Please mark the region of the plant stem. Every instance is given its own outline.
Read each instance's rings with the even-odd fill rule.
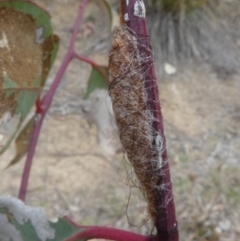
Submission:
[[[94,68],[97,69],[102,76],[106,82],[107,84],[108,82],[108,77],[101,68],[101,66],[98,66],[100,65],[91,59],[82,55],[80,55],[76,53],[74,53],[74,57],[81,61],[85,62],[89,64]]]
[[[155,226],[157,230],[158,240],[165,241],[177,241],[179,240],[177,224],[175,212],[175,208],[172,191],[172,187],[166,145],[161,108],[159,98],[159,93],[156,78],[154,66],[151,61],[147,62],[142,61],[141,65],[142,71],[144,74],[144,86],[145,86],[149,109],[153,120],[151,125],[154,146],[156,143],[154,137],[154,133],[159,133],[163,140],[163,144],[164,148],[162,153],[158,155],[161,155],[162,163],[164,163],[159,171],[158,171],[155,186],[165,188],[154,188],[154,201],[155,217],[153,217]],[[154,58],[152,54],[147,27],[145,15],[145,9],[143,0],[121,0],[121,23],[128,26],[128,27],[136,36],[139,55],[146,59]]]
[[[115,229],[116,228],[100,227],[79,227],[84,230],[82,231],[72,237],[67,239],[66,241],[77,241],[83,239],[81,240],[99,239],[103,239],[119,241],[157,241],[153,237],[149,237],[139,234],[123,230]]]
[[[74,49],[75,43],[77,39],[77,35],[82,21],[84,10],[88,1],[89,0],[83,0],[80,5],[79,8],[77,17],[75,21],[74,28],[69,45],[68,50],[60,67],[57,73],[53,83],[51,87],[42,100],[42,113],[36,114],[36,122],[35,122],[30,144],[28,149],[27,158],[25,164],[23,173],[19,192],[19,196],[18,196],[20,200],[25,201],[26,197],[28,183],[30,172],[35,151],[40,132],[41,128],[43,122],[47,112],[52,102],[55,93],[69,64],[74,57]]]
[[[74,53],[74,57],[81,61],[83,61],[93,66],[94,67],[99,67],[99,64],[97,63],[93,60],[89,58],[82,55],[80,55],[76,53]]]

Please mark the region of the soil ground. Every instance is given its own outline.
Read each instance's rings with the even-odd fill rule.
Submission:
[[[236,76],[222,80],[207,66],[200,66],[192,65],[187,68],[178,71],[176,75],[159,80],[160,96],[162,106],[168,146],[175,199],[180,230],[181,240],[190,241],[240,241],[240,131],[240,76]],[[124,167],[124,158],[122,153],[110,157],[100,148],[96,138],[97,132],[96,125],[89,126],[85,116],[81,109],[90,69],[88,65],[74,60],[66,74],[55,98],[51,109],[44,123],[37,149],[31,174],[27,198],[27,204],[35,206],[42,206],[51,218],[61,215],[68,215],[81,225],[107,225],[146,233],[150,233],[150,225],[140,225],[145,217],[144,212],[146,205],[138,190],[131,190],[126,184],[127,174]],[[102,64],[107,64],[107,57],[110,46],[110,38],[107,13],[102,14],[104,7],[92,0],[87,9],[76,48],[78,52],[91,57]],[[35,1],[46,7],[52,15],[52,19],[56,34],[60,36],[61,42],[59,54],[48,81],[49,86],[65,54],[77,9],[80,1],[56,0],[41,0]],[[1,158],[1,194],[8,194],[17,196],[24,160],[8,169],[4,169],[14,152],[13,146]],[[128,200],[130,196],[130,202],[127,209]]]

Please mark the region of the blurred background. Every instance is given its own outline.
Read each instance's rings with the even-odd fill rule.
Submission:
[[[240,237],[240,75],[240,2],[235,0],[145,0],[146,5],[149,30],[154,51],[168,150],[181,240],[188,241],[238,241]],[[74,60],[70,65],[63,79],[43,126],[34,161],[27,198],[27,205],[42,206],[51,218],[66,214],[82,225],[105,225],[132,230],[146,234],[151,233],[151,223],[147,220],[146,204],[139,190],[128,187],[129,180],[134,179],[132,172],[119,145],[107,91],[103,90],[93,92],[88,99],[84,100],[87,88],[91,67],[85,63]],[[77,52],[92,58],[101,65],[107,65],[113,30],[118,25],[119,11],[119,0],[108,0],[112,13],[112,23],[109,19],[109,12],[104,1],[91,0],[87,7],[76,47]],[[35,0],[50,12],[55,32],[62,39],[58,55],[44,91],[48,90],[66,52],[80,0]],[[14,153],[14,145],[0,158],[1,178],[0,193],[17,196],[24,160],[4,171]]]

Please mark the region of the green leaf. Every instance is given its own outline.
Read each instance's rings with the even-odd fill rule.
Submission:
[[[53,222],[49,221],[43,209],[39,207],[31,207],[27,206],[21,201],[17,199],[7,196],[3,196],[5,197],[0,197],[0,218],[1,222],[0,229],[0,240],[9,240],[18,241],[22,239],[24,241],[40,241],[44,240],[51,241],[63,241],[72,236],[80,232],[85,230],[85,228],[81,228],[77,226],[70,222],[67,218],[63,217],[58,219],[57,222]]]
[[[84,99],[88,99],[90,95],[94,90],[99,89],[106,89],[108,88],[107,79],[107,74],[108,68],[105,66],[100,66],[97,68],[93,66],[92,71],[89,78],[88,82],[87,91],[84,97]]]
[[[4,152],[10,144],[16,134],[21,128],[22,124],[34,105],[39,96],[44,85],[48,74],[56,56],[59,44],[59,38],[53,34],[49,14],[35,4],[28,1],[0,1],[0,47],[0,135],[0,155]],[[5,140],[1,144],[1,139]]]
[[[38,27],[44,26],[45,29],[44,33],[44,37],[46,38],[51,35],[52,35],[52,29],[50,19],[51,21],[49,14],[44,10],[35,4],[30,2],[17,0],[16,1],[12,0],[14,1],[3,1],[0,3],[0,7],[5,7],[10,8],[28,15],[31,15],[34,19]]]
[[[63,217],[64,218],[59,218],[57,222],[50,222],[51,227],[53,227],[54,228],[56,232],[55,233],[55,237],[54,241],[58,241],[65,240],[65,239],[70,237],[81,231],[81,229],[76,227],[65,218]]]

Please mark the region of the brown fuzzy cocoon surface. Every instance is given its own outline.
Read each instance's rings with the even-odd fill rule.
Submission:
[[[112,100],[115,117],[118,127],[120,138],[123,146],[127,154],[129,161],[133,167],[136,175],[140,183],[140,188],[148,202],[148,211],[155,224],[156,219],[156,207],[155,198],[156,190],[160,188],[165,188],[164,185],[158,185],[160,172],[163,162],[161,157],[164,149],[164,139],[158,131],[152,129],[152,122],[156,122],[150,109],[145,86],[145,75],[143,72],[142,63],[151,61],[150,66],[153,62],[152,55],[146,56],[140,56],[136,37],[127,26],[121,26],[115,31],[113,42],[113,48],[110,54],[109,67],[109,90]],[[164,200],[167,202],[170,200]]]

